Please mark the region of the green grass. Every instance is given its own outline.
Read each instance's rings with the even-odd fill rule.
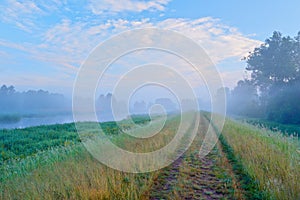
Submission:
[[[76,132],[74,124],[66,124],[62,125],[41,126],[22,129],[5,130],[0,130],[0,163],[1,163],[9,159],[13,159],[24,158],[35,154],[40,151],[44,151],[53,147],[66,145],[64,144],[69,143],[75,143],[79,141],[79,138]]]
[[[0,130],[1,161],[0,166],[0,199],[139,199],[144,198],[160,171],[142,174],[130,174],[111,169],[95,160],[82,145],[76,131],[75,125],[71,124],[41,126],[22,129],[6,130]],[[220,139],[222,148],[233,167],[234,172],[246,192],[245,197],[249,199],[300,199],[300,146],[298,138],[285,136],[281,133],[259,128],[255,126],[227,119]],[[132,124],[128,124],[126,120],[117,123],[113,122],[101,123],[101,127],[114,143],[126,150],[134,152],[149,152],[160,148],[170,142],[174,135],[179,118],[169,118],[161,134],[143,141],[120,133],[124,130],[132,128]],[[224,180],[224,184],[228,182],[227,190],[232,195],[236,196],[236,191],[231,187],[232,181],[229,175],[230,171],[222,171],[222,167],[226,160],[217,165],[220,169],[217,176]],[[146,124],[150,119],[144,116],[135,116],[135,123]],[[87,128],[94,123],[82,123],[87,129],[87,137],[93,137],[95,130]],[[190,168],[182,166],[182,172]],[[197,152],[198,149],[191,149],[190,152]]]
[[[0,199],[138,199],[141,194],[151,182],[153,174],[148,174],[140,175],[125,173],[111,169],[103,165],[90,156],[90,154],[84,148],[76,147],[75,148],[54,150],[50,153],[48,152],[40,157],[45,162],[43,165],[37,157],[28,157],[25,164],[16,163],[15,168],[7,170],[15,173],[9,177],[5,177],[5,181],[1,180]],[[48,156],[47,160],[44,156]],[[23,170],[24,166],[27,167]]]
[[[257,126],[260,128],[264,129],[269,129],[273,131],[278,132],[278,131],[286,135],[291,136],[289,135],[300,137],[300,125],[288,124],[283,124],[266,120],[260,119],[254,119],[248,118],[250,119],[242,119],[241,121]]]
[[[245,186],[249,187],[248,181],[252,186],[250,189],[252,188],[258,187],[261,192],[256,193],[257,198],[266,199],[300,199],[300,159],[299,142],[298,138],[285,137],[282,133],[258,128],[250,125],[238,123],[231,120],[227,120],[223,130],[221,139],[225,145],[229,152],[229,156],[236,162],[235,165],[246,180]]]
[[[74,124],[59,125],[42,126],[17,130],[3,130],[2,135],[1,143],[10,144],[6,141],[10,140],[13,146],[17,146],[20,141],[25,138],[36,148],[31,153],[18,154],[21,149],[15,148],[5,149],[7,153],[8,151],[18,153],[12,157],[2,162],[0,166],[1,172],[0,199],[139,199],[149,188],[157,172],[140,174],[133,174],[121,172],[107,167],[96,160],[91,156],[78,140]],[[142,145],[140,140],[134,140],[117,133],[123,127],[127,127],[126,120],[119,122],[120,127],[118,128],[115,122],[100,123],[103,130],[109,130],[106,134],[119,146],[123,145],[125,149],[130,149],[133,147],[145,149],[150,149],[156,146],[161,146],[173,136],[173,120],[168,120],[169,125],[164,128],[161,138],[150,139]],[[44,149],[39,143],[54,140],[57,138],[63,145],[51,145],[51,143]],[[94,129],[87,129],[94,123],[85,123],[80,125],[86,126],[89,137],[93,137]],[[136,123],[143,124],[148,122],[150,118],[135,117]],[[15,140],[11,137],[5,138],[10,134],[14,134]],[[48,133],[53,131],[53,135]]]
[[[33,155],[41,151],[45,151],[54,147],[70,145],[71,144],[78,144],[81,140],[78,134],[74,123],[69,123],[67,124],[46,125],[40,126],[32,127],[21,129],[11,129],[13,130],[4,129],[0,130],[0,164],[7,160],[12,159],[18,159]],[[134,125],[128,124],[126,120],[119,121],[119,127],[116,122],[106,122],[100,123],[101,127],[105,134],[110,135],[116,135],[120,133],[125,129],[129,129]],[[150,118],[147,116],[134,116],[133,121],[137,124],[144,124],[149,122]],[[88,127],[89,123],[85,123]]]
[[[259,186],[255,178],[250,175],[243,165],[242,160],[239,156],[235,154],[233,147],[229,144],[224,135],[222,135],[214,124],[212,124],[214,128],[215,131],[219,132],[219,140],[222,147],[224,153],[230,163],[232,167],[232,169],[238,180],[241,188],[242,188],[244,198],[249,199],[257,199],[255,200],[263,199],[267,199],[269,198],[269,194],[262,190]],[[211,121],[210,118],[210,113],[204,113],[205,118],[209,121]],[[228,126],[228,120],[224,126],[225,130]]]

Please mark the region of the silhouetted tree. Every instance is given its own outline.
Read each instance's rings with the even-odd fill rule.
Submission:
[[[273,87],[281,87],[286,85],[294,81],[299,78],[300,74],[299,68],[300,66],[299,56],[300,48],[299,43],[300,45],[300,31],[295,39],[294,39],[289,36],[283,37],[280,32],[274,32],[272,37],[266,40],[264,44],[254,50],[249,56],[245,58],[248,64],[246,70],[251,71],[251,79],[255,85],[259,87],[260,91],[264,94],[268,94]]]
[[[36,113],[47,112],[45,113],[53,112],[57,112],[66,111],[71,108],[67,105],[68,103],[64,96],[60,94],[54,94],[47,91],[40,90],[38,91],[31,90],[24,92],[17,92],[13,86],[9,86],[3,85],[0,89],[0,113]]]
[[[300,124],[300,107],[298,102],[300,99],[300,31],[296,37],[284,36],[279,32],[275,31],[271,37],[265,40],[265,43],[251,52],[249,56],[245,58],[247,65],[246,69],[251,73],[251,79],[239,82],[237,86],[232,92],[231,97],[231,111],[235,111],[233,105],[243,110],[237,111],[238,114],[247,115],[251,114],[259,105],[259,110],[264,112],[265,116],[270,120],[277,121],[283,123],[296,123]],[[259,99],[256,95],[252,95],[258,91]]]

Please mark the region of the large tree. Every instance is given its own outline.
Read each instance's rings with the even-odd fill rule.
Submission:
[[[287,84],[299,78],[300,59],[300,31],[294,39],[289,36],[285,37],[284,38],[280,32],[274,32],[272,37],[266,39],[265,43],[260,46],[253,51],[249,56],[245,58],[248,64],[245,70],[252,71],[251,77],[255,84],[263,91],[270,89],[270,87],[274,85],[278,86],[282,86]]]
[[[246,70],[251,71],[251,82],[258,90],[260,94],[260,103],[268,119],[286,123],[300,123],[299,115],[300,109],[297,103],[299,101],[300,91],[300,31],[297,36],[293,38],[289,36],[284,36],[279,32],[274,32],[272,37],[266,39],[265,43],[251,52],[249,56],[245,58],[247,65]]]

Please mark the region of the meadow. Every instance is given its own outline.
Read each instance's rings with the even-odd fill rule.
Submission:
[[[191,146],[183,155],[170,166],[153,172],[136,174],[122,172],[109,168],[94,159],[84,147],[78,135],[74,124],[53,125],[11,130],[0,130],[1,161],[0,165],[1,173],[0,177],[1,183],[0,191],[2,199],[189,199],[300,199],[300,143],[297,137],[287,137],[281,133],[238,121],[227,119],[219,141],[209,155],[204,158],[199,158],[198,152],[210,119],[209,113],[202,113],[199,132]],[[101,123],[101,127],[114,143],[127,150],[138,152],[152,151],[165,145],[173,138],[177,128],[178,116],[172,116],[167,121],[161,133],[154,138],[143,141],[126,136],[121,130],[133,128],[125,120],[118,125],[114,122]],[[141,117],[135,116],[134,121],[142,125],[147,124],[151,118],[145,116]],[[89,137],[92,136],[93,130],[89,130]],[[89,126],[88,121],[84,125]]]

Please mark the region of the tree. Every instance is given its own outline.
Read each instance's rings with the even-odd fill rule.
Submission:
[[[281,89],[270,98],[266,107],[266,111],[268,119],[274,121],[282,123],[295,124],[300,124],[300,106],[299,102],[300,98],[300,82],[293,82],[292,84]]]
[[[261,115],[261,114],[259,110],[259,103],[258,99],[257,90],[256,88],[250,80],[240,80],[235,88],[229,93],[228,98],[228,112],[232,114],[248,116],[249,117],[257,117]]]
[[[39,113],[44,112],[49,113],[49,111],[54,111],[56,112],[65,111],[69,109],[67,102],[63,95],[50,93],[48,91],[38,90],[39,91],[30,90],[26,92],[17,92],[13,86],[8,86],[4,85],[0,87],[0,114],[3,113]]]
[[[247,65],[246,70],[251,71],[251,84],[259,91],[260,97],[260,110],[265,110],[265,116],[270,120],[277,121],[283,123],[293,123],[300,124],[300,107],[298,103],[300,96],[300,31],[297,36],[293,38],[289,36],[283,37],[280,32],[274,32],[272,37],[266,39],[265,43],[251,52],[249,56],[245,58]]]
[[[299,45],[300,33],[294,39],[289,36],[283,37],[280,32],[274,32],[272,37],[266,40],[264,44],[254,50],[249,56],[245,58],[247,62],[246,70],[251,71],[251,78],[253,82],[259,89],[262,93],[267,95],[272,89],[272,87],[283,87],[293,81],[299,78],[300,74],[299,69],[300,64],[299,57],[300,50]]]
[[[15,93],[16,92],[14,88],[14,86],[11,86],[7,87],[6,85],[2,85],[4,86],[1,86],[0,91],[0,95],[5,96],[11,95]]]

